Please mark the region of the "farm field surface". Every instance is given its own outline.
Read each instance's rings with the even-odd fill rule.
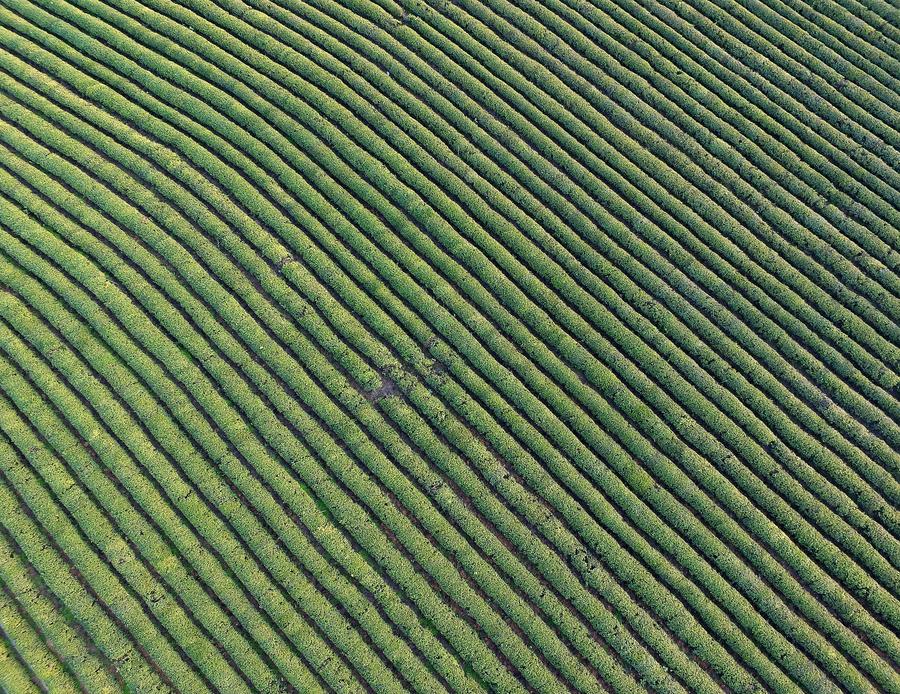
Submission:
[[[893,0],[0,0],[0,691],[62,693],[421,692],[900,693],[900,5]]]

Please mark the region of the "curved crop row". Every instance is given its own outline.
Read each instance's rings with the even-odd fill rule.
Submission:
[[[0,7],[0,504],[12,511],[0,517],[0,688],[27,691],[612,691],[620,692],[900,691],[899,400],[900,329],[900,146],[896,12],[882,0],[690,0],[686,3],[594,0],[223,0],[9,0]]]

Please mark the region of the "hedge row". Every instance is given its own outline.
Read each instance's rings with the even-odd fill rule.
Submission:
[[[4,533],[0,533],[0,578],[12,598],[18,605],[21,613],[39,632],[46,641],[52,643],[54,652],[61,662],[64,669],[84,687],[89,685],[106,694],[118,691],[121,687],[114,677],[111,663],[93,646],[67,609],[53,599],[52,595],[35,572],[30,573],[23,559]]]

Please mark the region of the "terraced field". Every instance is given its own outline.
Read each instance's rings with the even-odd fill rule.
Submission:
[[[7,692],[517,692],[900,692],[900,6],[890,0],[0,0],[0,687]]]

